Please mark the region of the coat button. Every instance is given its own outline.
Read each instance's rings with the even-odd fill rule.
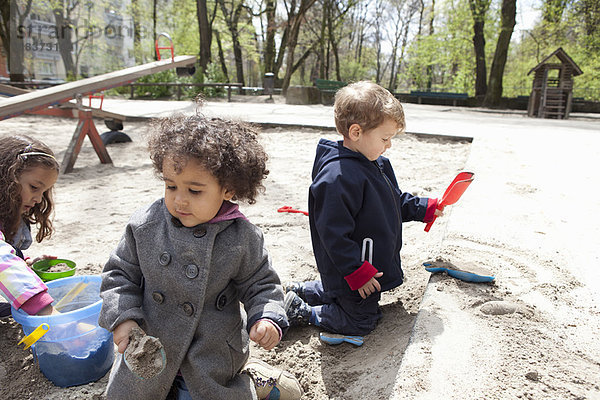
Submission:
[[[189,279],[193,279],[197,277],[199,273],[199,269],[196,265],[192,264],[190,264],[186,266],[185,270],[185,274]]]
[[[171,257],[169,253],[167,252],[163,252],[159,257],[159,264],[163,266],[167,266],[170,262],[171,261]]]
[[[194,308],[192,304],[188,302],[187,302],[182,305],[182,308],[184,312],[187,316],[192,316],[194,313]]]
[[[201,238],[205,236],[207,232],[206,228],[202,227],[203,228],[196,228],[193,233],[194,237],[199,238]]]
[[[152,295],[153,300],[157,303],[160,304],[162,304],[164,301],[164,296],[162,293],[158,292],[153,292]]]
[[[224,294],[222,294],[218,296],[216,306],[219,311],[222,311],[225,307],[227,303],[227,296]]]

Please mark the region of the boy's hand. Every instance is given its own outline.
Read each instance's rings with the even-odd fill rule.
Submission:
[[[443,211],[443,207],[442,209],[436,209],[434,213],[434,214],[436,217],[440,217],[444,215]]]
[[[271,350],[278,344],[280,340],[279,336],[279,332],[275,326],[269,321],[261,320],[263,321],[259,321],[253,325],[250,331],[250,339],[255,342],[266,350]]]
[[[113,334],[113,338],[114,342],[118,347],[118,353],[124,353],[125,349],[126,349],[129,342],[129,334],[133,327],[140,327],[135,321],[131,320],[126,320],[120,324],[114,329]]]
[[[378,272],[364,285],[360,288],[358,289],[360,296],[364,299],[365,299],[370,295],[374,293],[381,290],[381,287],[379,283],[375,278],[380,278],[383,274],[383,272]]]

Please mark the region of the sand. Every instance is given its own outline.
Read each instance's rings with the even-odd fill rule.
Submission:
[[[547,317],[544,310],[530,305],[513,294],[513,281],[497,281],[491,284],[469,284],[441,274],[432,276],[421,263],[442,257],[460,268],[460,262],[469,262],[497,272],[499,259],[508,253],[515,262],[509,267],[518,268],[527,265],[528,255],[518,251],[518,244],[502,243],[489,252],[482,251],[485,241],[470,237],[470,246],[443,241],[452,212],[448,210],[443,218],[439,218],[428,234],[421,223],[404,224],[403,266],[407,277],[406,284],[382,295],[383,318],[375,331],[365,337],[364,345],[359,348],[347,343],[331,346],[319,342],[319,329],[313,327],[291,330],[274,350],[265,351],[252,344],[252,355],[294,374],[301,382],[307,399],[364,399],[411,398],[411,390],[423,391],[418,382],[410,381],[422,369],[437,361],[425,352],[403,377],[398,375],[401,365],[420,307],[429,302],[423,298],[428,281],[442,296],[461,292],[458,319],[444,329],[457,329],[456,340],[445,345],[460,346],[461,328],[465,331],[484,325],[499,345],[493,349],[479,349],[481,363],[486,366],[486,396],[477,397],[465,392],[462,398],[531,399],[593,398],[577,394],[598,391],[598,344],[591,344],[591,355],[587,356],[585,348],[560,344],[570,324],[580,324],[562,317],[560,331],[555,330],[555,320]],[[134,141],[107,147],[115,165],[101,165],[87,138],[72,174],[61,175],[56,185],[55,236],[27,251],[28,255],[48,254],[76,261],[78,274],[99,274],[111,250],[116,246],[131,212],[163,195],[163,187],[154,176],[142,136],[149,126],[144,122],[127,122],[124,130]],[[311,249],[308,218],[300,213],[277,213],[278,207],[287,206],[307,210],[307,193],[315,147],[319,138],[337,139],[335,132],[306,129],[264,129],[261,140],[270,156],[266,191],[254,205],[241,204],[241,211],[262,230],[275,267],[283,281],[315,279],[318,275]],[[394,139],[387,156],[392,160],[401,189],[423,196],[440,196],[457,173],[465,168],[471,147],[471,143],[440,139],[426,139],[405,135]],[[53,386],[40,372],[29,353],[15,346],[21,336],[20,327],[10,319],[0,324],[0,399],[101,399],[108,376],[92,384],[63,389]],[[76,124],[74,120],[33,116],[23,116],[0,122],[1,133],[34,134],[52,147],[61,161]],[[542,287],[539,291],[552,292],[557,304],[564,300],[576,304],[576,280],[568,276],[564,281]],[[471,372],[465,374],[465,379],[478,379],[479,367],[471,366]],[[421,324],[437,324],[435,319],[420,318]],[[444,360],[450,369],[462,360]],[[555,370],[551,368],[565,359],[567,364]],[[567,309],[554,306],[553,310],[568,313]],[[103,132],[103,123],[97,122],[98,129]],[[449,302],[458,297],[448,296]]]
[[[160,373],[164,369],[166,361],[163,357],[164,350],[162,344],[158,338],[151,336],[145,334],[142,329],[138,327],[134,327],[129,334],[129,343],[123,355],[126,364],[131,370],[135,374],[141,378],[146,379],[152,378]]]

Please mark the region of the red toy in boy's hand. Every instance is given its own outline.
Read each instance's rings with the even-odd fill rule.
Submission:
[[[438,203],[437,208],[438,210],[442,210],[445,206],[455,204],[460,198],[470,184],[474,179],[474,173],[468,172],[460,172],[454,179],[448,187],[443,195],[442,200]],[[429,231],[433,223],[437,217],[434,216],[433,220],[426,225],[424,230],[427,232]]]

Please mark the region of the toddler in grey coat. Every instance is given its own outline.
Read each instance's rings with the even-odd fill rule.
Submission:
[[[130,330],[139,326],[147,334],[158,338],[164,347],[167,365],[158,375],[143,380],[129,370],[121,356],[114,363],[107,388],[107,399],[165,399],[171,390],[178,399],[249,399],[264,398],[299,399],[303,391],[294,376],[259,361],[248,363],[250,339],[268,351],[278,344],[288,324],[283,305],[283,291],[266,249],[261,231],[246,219],[233,201],[245,200],[253,204],[267,174],[266,165],[267,155],[259,143],[254,129],[242,123],[215,118],[177,115],[156,121],[149,143],[150,155],[157,173],[165,183],[165,197],[133,213],[121,240],[104,267],[101,293],[103,304],[99,324],[112,332],[121,354],[128,347]]]

